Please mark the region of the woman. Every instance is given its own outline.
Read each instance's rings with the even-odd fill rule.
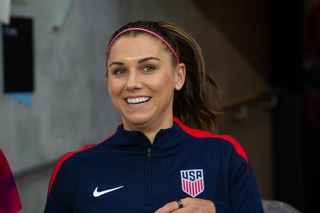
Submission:
[[[214,86],[214,81],[206,76],[201,48],[188,34],[174,24],[166,22],[134,22],[123,26],[111,37],[106,53],[108,90],[113,104],[121,115],[122,123],[114,134],[96,146],[88,146],[75,153],[69,153],[60,160],[51,179],[45,212],[155,212],[159,213],[174,212],[263,212],[253,172],[245,153],[239,144],[231,136],[222,136],[190,128],[186,125],[211,131],[215,131],[217,113],[209,107],[209,98],[205,91],[208,87],[207,82]]]

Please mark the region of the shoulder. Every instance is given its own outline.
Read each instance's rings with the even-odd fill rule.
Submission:
[[[175,118],[174,120],[180,127],[183,131],[194,139],[198,142],[207,142],[207,144],[221,147],[221,149],[226,151],[229,152],[234,152],[244,160],[248,163],[248,158],[246,153],[245,151],[238,141],[233,137],[229,135],[221,135],[201,130],[191,128],[182,123],[181,121]]]
[[[49,182],[48,194],[50,194],[50,192],[57,176],[59,172],[60,172],[64,169],[72,168],[76,166],[80,163],[82,158],[84,156],[93,152],[99,148],[99,145],[108,141],[113,135],[114,134],[112,134],[97,145],[94,144],[88,145],[83,146],[83,147],[76,151],[72,151],[65,154],[61,157],[59,159],[56,164]]]
[[[72,158],[75,154],[79,153],[92,148],[95,146],[93,145],[86,145],[77,151],[69,152],[65,154],[61,157],[60,158],[56,164],[54,170],[50,179],[48,191],[48,193],[49,195],[52,188],[52,187],[57,175],[61,170],[62,166],[65,166],[67,161]]]

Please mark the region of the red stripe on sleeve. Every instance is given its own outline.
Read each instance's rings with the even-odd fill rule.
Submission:
[[[173,120],[176,123],[188,134],[195,137],[200,138],[216,138],[225,140],[232,144],[238,154],[246,161],[247,165],[247,175],[249,172],[249,163],[248,158],[246,153],[239,143],[232,137],[228,135],[218,135],[208,132],[195,129],[192,129],[183,124],[178,118],[174,117]]]
[[[79,150],[75,152],[71,152],[67,153],[60,158],[57,163],[55,168],[54,169],[53,173],[50,179],[48,191],[48,195],[50,194],[54,181],[59,170],[65,160],[66,160],[75,154],[89,149],[95,146],[96,145],[86,145]],[[110,139],[114,134],[111,134],[111,135],[104,139],[101,143],[103,143]]]
[[[60,158],[57,163],[55,168],[54,169],[53,173],[50,179],[48,191],[48,195],[50,194],[53,184],[57,174],[63,163],[63,162],[75,154],[89,149],[95,146],[93,145],[87,145],[83,147],[79,150],[75,152],[71,152],[67,153]]]

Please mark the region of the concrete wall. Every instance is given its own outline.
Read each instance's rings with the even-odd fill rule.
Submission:
[[[114,131],[119,121],[119,117],[113,108],[108,97],[105,80],[105,65],[104,54],[106,41],[114,30],[119,25],[116,11],[118,6],[116,0],[94,0],[90,1],[82,0],[73,1],[64,22],[59,31],[53,31],[52,26],[60,21],[59,15],[64,8],[60,8],[56,1],[31,0],[24,3],[12,4],[12,14],[16,16],[32,17],[34,21],[34,36],[35,88],[31,107],[26,106],[12,99],[6,95],[0,92],[0,145],[7,157],[14,171],[18,175],[17,180],[23,204],[23,212],[37,213],[43,211],[48,183],[53,168],[43,169],[34,173],[25,173],[25,171],[49,162],[54,161],[63,154],[69,151],[76,150],[86,144],[98,143]]]
[[[268,63],[267,22],[266,1],[233,2],[209,1],[175,0],[174,4],[168,0],[159,1],[141,0],[130,1],[126,0],[74,0],[59,32],[53,31],[52,26],[59,21],[57,14],[62,13],[57,1],[30,0],[12,6],[14,15],[34,17],[35,45],[35,77],[36,83],[32,106],[28,107],[20,104],[4,94],[0,94],[0,145],[6,154],[13,169],[18,176],[17,181],[23,203],[23,212],[37,213],[43,211],[48,183],[53,167],[42,167],[30,174],[23,171],[45,163],[49,163],[68,151],[77,149],[85,144],[97,143],[114,130],[119,118],[113,109],[108,98],[104,77],[104,50],[106,41],[112,31],[122,24],[139,19],[164,20],[174,21],[193,35],[202,46],[206,57],[208,71],[212,73],[220,85],[223,97],[221,102],[227,102],[236,98],[267,88]],[[272,173],[270,116],[268,111],[264,109],[263,102],[248,106],[248,115],[242,120],[236,120],[231,116],[224,118],[222,131],[235,136],[245,148],[254,166],[261,191],[264,198],[272,198]]]

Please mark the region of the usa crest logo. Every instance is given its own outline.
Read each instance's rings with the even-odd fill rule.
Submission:
[[[204,179],[203,170],[201,169],[195,169],[191,170],[181,170],[180,172],[181,174],[181,178],[182,190],[186,193],[192,197],[196,197],[197,196],[204,191]]]

